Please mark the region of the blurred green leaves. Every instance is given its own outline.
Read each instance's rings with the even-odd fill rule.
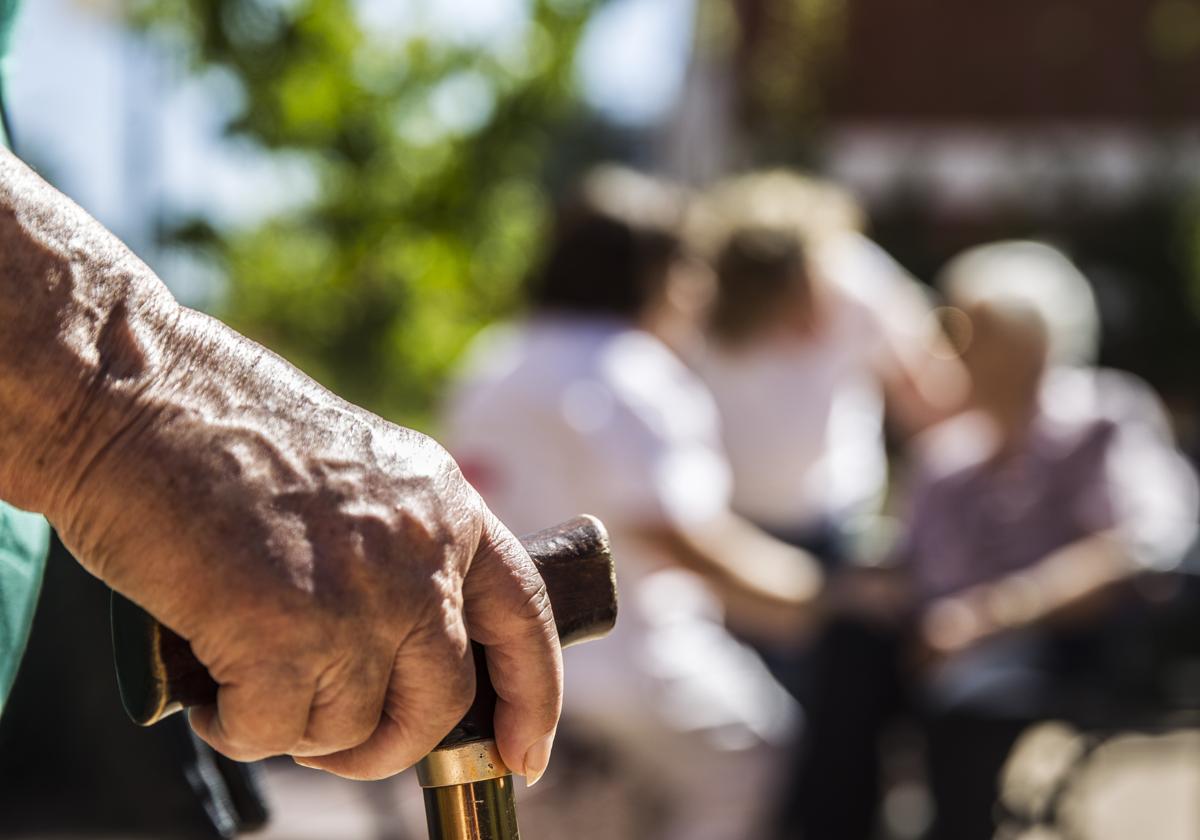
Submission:
[[[392,26],[377,25],[354,0],[125,0],[130,18],[185,53],[196,70],[219,67],[238,81],[244,94],[227,130],[308,166],[316,186],[313,197],[251,229],[227,230],[196,219],[176,231],[176,240],[213,261],[228,281],[217,315],[284,355],[344,396],[404,423],[427,426],[433,402],[457,354],[482,324],[513,309],[548,213],[548,202],[539,184],[556,129],[575,108],[574,53],[584,25],[600,0],[528,0],[524,19],[493,38],[466,39],[442,28],[407,25],[401,12]],[[395,8],[418,11],[423,1],[397,2]]]

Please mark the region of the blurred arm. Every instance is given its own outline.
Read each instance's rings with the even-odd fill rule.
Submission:
[[[911,275],[881,247],[863,236],[843,241],[840,247],[854,253],[853,263],[866,282],[867,300],[881,338],[877,363],[892,419],[903,434],[912,435],[956,413],[967,398],[968,378],[954,350],[934,315],[928,295]]]
[[[772,538],[736,514],[726,513],[711,518],[703,523],[683,526],[665,525],[640,529],[638,536],[684,567],[704,577],[721,596],[729,621],[754,636],[792,641],[799,630],[812,620],[824,582],[823,572],[813,555]]]
[[[766,604],[788,607],[810,606],[821,590],[823,575],[817,561],[809,553],[772,538],[739,516],[728,513],[701,524],[678,528],[665,527],[658,532],[660,543],[671,547],[682,565],[703,575],[724,589],[732,589],[759,599]]]
[[[1065,372],[1050,380],[1051,394],[1062,400],[1074,400],[1078,411],[1086,410],[1105,423],[1096,426],[1077,456],[1095,468],[1081,473],[1073,507],[1060,515],[1081,517],[1091,535],[1055,551],[1030,568],[936,602],[927,611],[922,628],[932,648],[949,653],[1008,630],[1038,624],[1093,621],[1115,587],[1137,573],[1175,568],[1195,537],[1198,493],[1195,475],[1175,447],[1164,410],[1149,386],[1130,376],[1109,371]]]
[[[940,599],[929,606],[922,617],[920,631],[924,641],[935,653],[947,655],[964,650],[988,638],[1020,628],[1044,624],[1066,624],[1091,620],[1103,609],[1114,587],[1141,570],[1121,536],[1111,531],[1093,535],[1070,544],[1046,557],[1030,568]]]
[[[887,315],[883,322],[884,339],[879,365],[890,413],[898,429],[906,435],[915,434],[951,416],[961,409],[966,399],[969,385],[967,375],[926,301],[912,281],[906,277],[896,279],[897,286],[888,297]]]
[[[885,391],[889,413],[898,429],[907,436],[911,436],[953,415],[962,407],[966,394],[966,375],[959,362],[954,358],[944,337],[931,326],[926,346],[889,346],[882,366],[881,376]],[[941,347],[939,352],[929,347]]]

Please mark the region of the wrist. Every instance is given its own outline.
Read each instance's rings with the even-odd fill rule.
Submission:
[[[0,152],[0,407],[0,497],[37,512],[52,513],[68,490],[71,480],[124,425],[138,393],[155,374],[164,332],[169,332],[179,307],[151,271],[107,231],[13,156]]]
[[[145,397],[167,368],[179,306],[145,268],[145,279],[98,277],[87,282],[103,295],[82,294],[56,311],[25,311],[31,335],[13,335],[0,346],[0,394],[6,407],[0,419],[0,497],[56,520],[71,506],[74,493],[98,458],[135,424],[145,410]]]
[[[147,266],[87,214],[7,152],[0,152],[0,421],[0,496],[15,504],[53,516],[69,502],[73,486],[99,454],[136,416],[138,398],[157,375],[180,308]]]

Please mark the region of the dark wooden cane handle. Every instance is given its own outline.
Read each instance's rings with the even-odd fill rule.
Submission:
[[[150,725],[183,708],[215,703],[218,686],[193,654],[189,643],[130,601],[114,591],[111,612],[113,642],[119,688],[126,711],[137,724]],[[602,524],[592,516],[583,516],[521,539],[545,582],[554,612],[560,642],[564,646],[605,635],[616,624],[617,604],[615,572],[607,535]],[[490,735],[490,708],[494,708],[495,698],[478,646],[476,652],[478,682],[476,704],[444,744],[476,739]]]

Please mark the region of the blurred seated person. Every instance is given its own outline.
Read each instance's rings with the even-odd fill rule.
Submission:
[[[888,481],[883,422],[886,408],[896,430],[904,437],[952,414],[960,405],[966,388],[965,375],[951,352],[937,352],[945,344],[920,287],[895,260],[861,233],[861,213],[852,199],[836,185],[778,170],[740,177],[715,186],[698,204],[689,230],[717,268],[718,293],[709,319],[706,344],[694,365],[714,395],[721,420],[724,445],[733,470],[733,509],[779,537],[810,550],[832,566],[846,553],[845,538],[859,515],[877,513]]]
[[[449,404],[445,427],[451,450],[493,510],[520,531],[586,511],[600,517],[610,529],[622,598],[621,617],[610,639],[566,652],[564,731],[584,735],[613,749],[612,777],[644,779],[640,793],[654,803],[628,801],[588,819],[566,807],[545,809],[567,823],[540,830],[546,836],[687,838],[691,840],[741,840],[754,834],[781,745],[795,722],[795,706],[752,651],[727,634],[722,621],[724,597],[735,592],[757,604],[759,617],[776,616],[786,635],[821,586],[821,573],[803,553],[773,539],[731,512],[729,468],[721,450],[715,406],[703,386],[672,350],[695,324],[712,283],[710,271],[689,256],[677,231],[683,208],[681,196],[665,185],[625,169],[593,171],[559,214],[546,251],[528,289],[533,311],[515,323],[491,328],[478,338]],[[659,815],[618,830],[611,826],[621,810],[639,809]],[[522,821],[536,820],[535,809],[525,807]]]
[[[879,737],[902,708],[915,713],[926,735],[929,778],[936,805],[935,838],[979,840],[993,837],[997,776],[1015,739],[1028,724],[1048,716],[1069,718],[1106,699],[1107,688],[1096,665],[1105,629],[1127,604],[1120,584],[1143,570],[1165,569],[1180,561],[1196,534],[1197,484],[1189,466],[1175,449],[1162,406],[1148,386],[1129,374],[1089,367],[1098,347],[1098,316],[1088,281],[1064,255],[1032,241],[979,246],[955,259],[944,271],[950,326],[972,382],[967,410],[922,434],[907,500],[906,529],[895,559],[912,597],[904,611],[847,610],[830,622],[818,647],[817,698],[809,710],[812,735],[801,758],[793,811],[783,817],[783,836],[817,840],[855,840],[873,837],[880,773]],[[844,596],[854,580],[830,584]]]

